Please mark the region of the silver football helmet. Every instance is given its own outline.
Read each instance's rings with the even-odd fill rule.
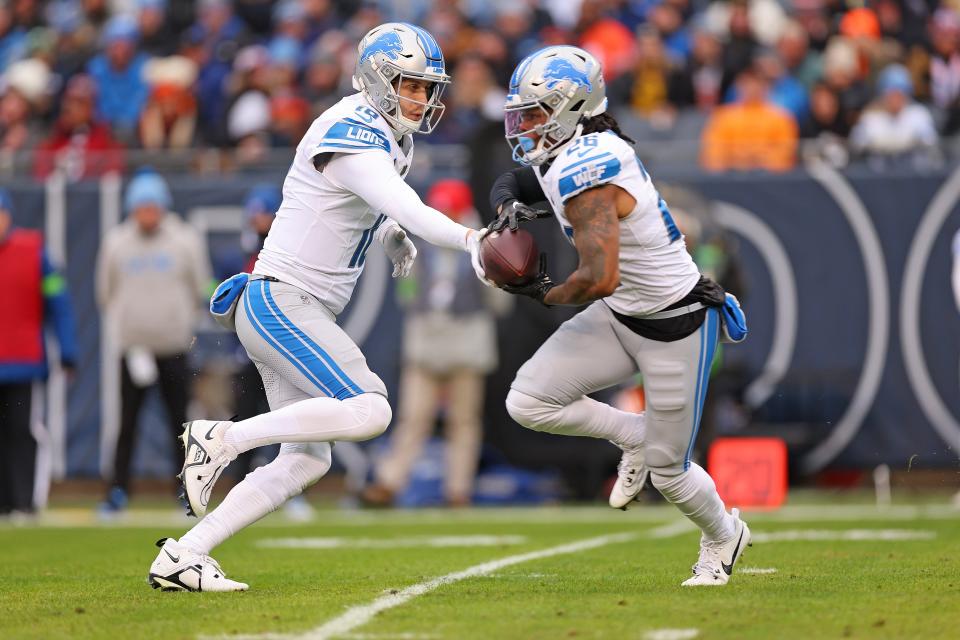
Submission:
[[[514,160],[527,165],[540,165],[555,155],[561,145],[575,135],[582,120],[606,112],[607,102],[601,65],[591,54],[574,46],[552,46],[537,51],[521,61],[512,74],[505,106],[505,136],[513,152]],[[536,140],[530,134],[535,134],[540,137]],[[530,121],[538,124],[531,126]]]
[[[445,70],[445,64],[442,52],[435,39],[423,28],[408,23],[385,23],[370,30],[359,43],[357,63],[353,81],[354,88],[363,92],[394,130],[401,134],[412,133],[429,133],[435,128],[445,108],[439,99],[450,79]],[[400,108],[399,86],[402,81],[411,78],[426,80],[432,83],[426,102],[403,99],[424,106],[424,112],[419,120],[412,120],[404,116]]]

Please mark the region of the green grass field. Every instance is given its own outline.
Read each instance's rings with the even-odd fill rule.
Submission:
[[[148,588],[144,580],[159,537],[182,534],[189,521],[169,511],[135,511],[115,526],[98,525],[87,510],[53,510],[39,527],[0,526],[0,638],[127,638],[270,637],[399,639],[576,638],[654,639],[659,638],[949,638],[960,634],[960,511],[937,505],[897,505],[880,511],[873,506],[824,502],[747,515],[755,539],[726,588],[686,589],[679,586],[697,557],[698,535],[668,506],[645,506],[623,513],[598,507],[371,513],[321,510],[313,522],[297,526],[276,515],[236,536],[213,553],[230,577],[250,583],[250,592],[230,594],[165,593]],[[291,548],[306,542],[316,548]]]

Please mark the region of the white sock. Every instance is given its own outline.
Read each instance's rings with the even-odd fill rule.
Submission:
[[[565,435],[583,436],[606,439],[623,448],[634,448],[643,444],[646,430],[645,417],[641,414],[626,412],[584,396],[567,405],[559,405],[543,401],[518,391],[511,389],[506,400],[506,406],[512,418],[523,426],[534,430]]]
[[[734,533],[735,527],[733,517],[726,512],[724,504],[718,494],[713,480],[706,471],[692,461],[687,471],[674,476],[660,475],[655,469],[651,470],[651,480],[653,484],[669,502],[677,506],[682,513],[699,527],[709,540],[721,541],[729,539]]]
[[[274,461],[249,473],[241,482],[234,486],[220,505],[208,514],[178,541],[196,553],[207,554],[229,537],[277,509],[292,496],[297,495],[321,478],[329,470],[331,463],[331,450],[327,443],[311,446],[311,453],[297,452],[280,454]]]
[[[373,393],[365,393],[345,400],[324,397],[307,399],[233,424],[225,431],[224,441],[235,448],[238,453],[268,444],[285,443],[311,443],[341,440],[348,441],[361,441],[370,439],[384,433],[393,415],[385,396]]]

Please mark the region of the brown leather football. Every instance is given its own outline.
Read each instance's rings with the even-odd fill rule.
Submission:
[[[537,275],[539,266],[539,252],[532,234],[525,230],[519,229],[515,231],[506,229],[489,234],[482,239],[480,250],[480,257],[486,276],[497,285],[522,285],[528,283]]]

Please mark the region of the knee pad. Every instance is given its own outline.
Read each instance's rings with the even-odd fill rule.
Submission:
[[[557,424],[557,414],[563,407],[536,398],[511,388],[504,403],[510,416],[522,426],[535,431],[551,432]]]
[[[342,401],[345,404],[351,406],[355,413],[356,419],[355,435],[349,440],[360,441],[374,438],[384,433],[392,420],[392,410],[386,397],[377,393],[364,393]]]
[[[645,460],[647,467],[651,470],[652,478],[654,473],[663,476],[676,476],[684,471],[684,463],[686,450],[679,450],[665,443],[653,442],[648,441],[646,445]]]
[[[683,420],[690,407],[690,401],[693,390],[688,386],[692,381],[686,363],[673,361],[650,363],[644,372],[644,391],[649,410],[656,412],[660,420],[667,422],[678,422]]]

